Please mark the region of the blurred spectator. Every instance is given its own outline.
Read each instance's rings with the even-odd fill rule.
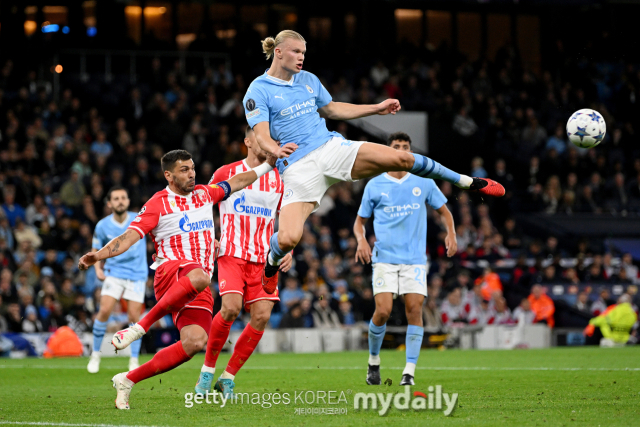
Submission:
[[[513,315],[513,319],[518,323],[522,322],[526,325],[534,323],[536,318],[536,313],[531,310],[531,305],[529,299],[525,298],[526,299],[522,299],[520,305],[514,310]]]
[[[71,207],[76,207],[80,206],[84,197],[85,193],[85,188],[81,181],[77,170],[72,169],[70,179],[61,187],[60,194],[60,199],[66,206]]]
[[[473,308],[469,314],[468,318],[469,324],[481,326],[485,326],[491,322],[495,315],[495,311],[490,305],[490,301],[485,299],[480,301],[479,306]]]
[[[506,301],[504,297],[499,297],[495,299],[494,306],[494,310],[495,312],[493,318],[488,322],[491,324],[500,325],[513,323],[511,311],[507,305]]]
[[[287,276],[285,280],[285,287],[280,293],[280,297],[281,309],[283,313],[287,312],[292,305],[299,303],[303,299],[305,295],[303,291],[298,288],[298,283],[297,279],[291,276]]]
[[[447,296],[446,300],[443,301],[440,308],[442,323],[446,326],[450,326],[457,322],[467,322],[466,314],[461,299],[461,292],[460,288],[454,288]]]
[[[492,267],[487,267],[484,270],[484,274],[476,279],[475,283],[481,285],[481,291],[483,299],[487,300],[491,300],[497,291],[501,296],[503,289],[502,284],[499,275],[493,271]]]
[[[578,294],[578,297],[576,302],[575,307],[579,310],[586,313],[590,313],[591,311],[590,310],[589,297],[587,293],[583,291]]]
[[[4,202],[1,207],[4,214],[8,220],[10,226],[15,228],[17,218],[19,218],[23,221],[27,220],[26,219],[26,213],[23,207],[15,202],[15,188],[10,186],[6,186],[3,193]]]
[[[609,290],[605,287],[601,287],[598,292],[599,296],[597,300],[592,303],[591,308],[591,313],[593,316],[597,316],[603,313],[611,303]]]
[[[553,315],[555,311],[555,307],[553,301],[544,292],[542,286],[535,284],[532,288],[528,299],[531,309],[535,314],[535,323],[544,323],[553,328],[555,323]]]
[[[337,312],[332,309],[330,305],[330,300],[331,296],[328,293],[320,296],[320,299],[313,304],[313,309],[312,314],[315,327],[322,328],[339,328],[341,325],[340,318]]]
[[[25,310],[25,317],[22,323],[22,331],[26,333],[43,332],[44,330],[42,324],[38,318],[37,309],[32,305],[28,305]]]
[[[443,323],[443,319],[437,304],[436,299],[432,297],[428,297],[426,303],[423,307],[423,320],[425,329],[437,331],[441,331],[444,325]]]

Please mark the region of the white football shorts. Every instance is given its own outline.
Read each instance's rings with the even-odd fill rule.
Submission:
[[[385,292],[401,295],[412,293],[419,294],[427,296],[426,269],[426,265],[420,264],[411,265],[399,264],[375,263],[373,266],[373,274],[372,278],[374,295]]]
[[[107,276],[104,281],[102,286],[101,295],[107,295],[119,300],[122,298],[126,300],[140,303],[144,303],[145,293],[146,281],[135,281],[124,279]]]
[[[295,202],[315,202],[314,212],[318,209],[320,201],[329,187],[338,182],[352,182],[351,173],[359,149],[365,142],[348,140],[338,137],[333,137],[328,142],[288,167],[283,174],[284,188],[282,207]]]

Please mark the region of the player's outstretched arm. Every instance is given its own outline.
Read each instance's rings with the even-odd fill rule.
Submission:
[[[140,234],[133,230],[128,229],[121,235],[111,240],[110,242],[97,252],[90,252],[81,257],[78,266],[80,270],[86,270],[96,263],[105,259],[117,256],[125,252],[134,244],[141,239]]]
[[[356,262],[360,261],[364,264],[370,263],[372,253],[371,248],[366,238],[365,231],[365,225],[368,219],[369,218],[364,218],[358,215],[356,218],[353,231],[357,241],[357,248],[355,258]]]
[[[388,99],[378,104],[368,105],[360,105],[338,102],[332,102],[318,109],[318,111],[322,117],[334,120],[349,120],[374,115],[379,115],[396,114],[401,108],[399,101],[395,99]]]
[[[446,204],[436,210],[440,215],[444,223],[446,229],[445,246],[447,250],[447,256],[450,257],[454,256],[457,252],[457,241],[454,222],[453,217]]]
[[[270,133],[269,122],[261,122],[256,124],[253,128],[259,145],[265,152],[274,156],[277,158],[286,158],[294,152],[295,152],[298,147],[295,143],[288,143],[283,146],[280,146],[279,142],[272,139]]]
[[[269,172],[274,168],[277,158],[273,155],[267,153],[267,161],[250,171],[237,174],[227,180],[230,187],[230,194],[231,194],[246,187],[254,182],[263,175]]]

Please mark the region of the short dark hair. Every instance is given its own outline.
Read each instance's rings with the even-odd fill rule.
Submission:
[[[192,155],[188,151],[184,150],[172,150],[164,155],[161,159],[161,166],[163,171],[172,170],[174,166],[177,161],[183,161],[191,159]]]
[[[252,131],[253,133],[253,130],[251,126],[249,125],[247,125],[245,131],[245,137],[249,137],[248,136]]]
[[[411,146],[411,139],[409,135],[403,132],[396,132],[391,134],[390,134],[387,139],[387,145],[389,145],[390,146],[392,142],[397,140],[401,141],[405,141],[409,143]]]
[[[108,202],[111,198],[112,193],[116,191],[125,191],[127,194],[128,197],[128,190],[125,188],[121,186],[112,186],[108,191],[106,195],[106,199]]]

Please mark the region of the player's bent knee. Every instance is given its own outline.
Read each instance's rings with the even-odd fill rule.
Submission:
[[[200,272],[197,274],[191,275],[191,272],[189,275],[190,280],[193,287],[200,292],[207,288],[210,284],[210,280],[209,276],[205,274],[203,270],[197,270]]]
[[[266,326],[270,318],[270,313],[261,313],[253,315],[252,316],[252,323],[254,323],[254,327],[259,330],[263,330]]]
[[[237,318],[240,312],[241,308],[241,306],[232,304],[227,305],[223,305],[221,309],[221,315],[224,320],[228,322],[233,321]]]
[[[286,231],[282,230],[278,232],[278,243],[280,247],[283,251],[287,251],[287,252],[291,250],[297,245],[300,240],[302,236],[302,231],[296,231],[298,230],[292,231],[288,230]]]

